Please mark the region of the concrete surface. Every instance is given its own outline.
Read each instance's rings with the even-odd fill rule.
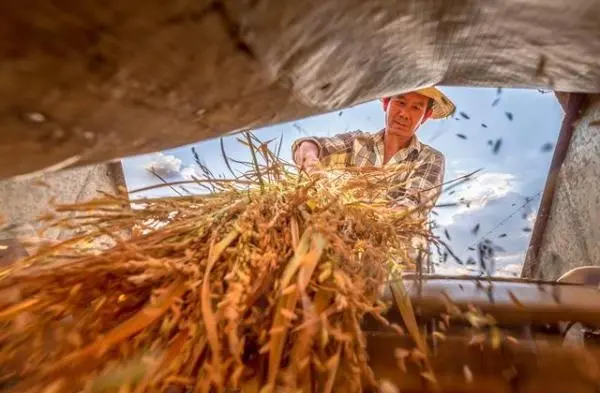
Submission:
[[[555,280],[570,269],[588,265],[600,265],[600,95],[590,96],[590,104],[577,125],[566,157],[560,171],[549,217],[540,251],[539,278]]]
[[[99,191],[115,194],[120,186],[124,186],[123,172],[120,163],[113,163],[88,166],[35,177],[24,180],[12,179],[0,181],[0,215],[3,219],[0,232],[0,239],[7,239],[37,236],[36,230],[40,226],[34,219],[50,211],[53,203],[73,203],[80,202],[100,196]],[[48,240],[60,240],[65,238],[70,234],[65,231],[50,230],[44,238]]]
[[[231,131],[290,120],[430,84],[552,88],[563,91],[600,92],[600,2],[593,0],[523,0],[487,1],[465,0],[305,0],[143,0],[55,0],[7,0],[0,2],[0,154],[0,179],[45,169],[52,170],[168,148],[205,139]]]

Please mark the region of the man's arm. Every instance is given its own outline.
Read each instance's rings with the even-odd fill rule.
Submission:
[[[313,137],[301,138],[295,141],[292,146],[292,157],[297,165],[308,169],[318,163],[327,164],[328,158],[334,155],[345,154],[351,155],[353,145],[355,138],[362,132],[357,131],[335,135],[332,137]]]
[[[394,205],[410,209],[419,207],[425,218],[429,212],[435,205],[441,194],[445,168],[445,158],[440,152],[434,151],[416,163],[408,178],[397,188],[390,192],[390,197],[393,201]]]

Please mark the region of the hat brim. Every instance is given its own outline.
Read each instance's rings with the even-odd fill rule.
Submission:
[[[455,104],[443,93],[438,89],[434,87],[429,87],[416,90],[413,92],[420,94],[433,100],[432,112],[431,119],[441,119],[446,118],[451,116],[455,113],[456,109]]]

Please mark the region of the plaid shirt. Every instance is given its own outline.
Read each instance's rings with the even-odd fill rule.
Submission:
[[[415,136],[408,147],[397,152],[386,165],[402,164],[409,164],[409,171],[404,167],[396,179],[404,187],[395,189],[389,196],[396,204],[410,208],[425,206],[424,212],[425,214],[434,206],[440,195],[444,176],[445,160],[443,154],[429,146],[418,141]],[[320,162],[327,167],[342,167],[355,166],[362,167],[369,166],[380,167],[384,166],[384,130],[374,133],[367,133],[358,131],[341,134],[328,138],[312,137],[297,139],[292,146],[292,157],[299,144],[305,141],[312,141],[318,146]]]

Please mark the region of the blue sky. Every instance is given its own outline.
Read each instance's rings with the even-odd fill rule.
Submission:
[[[441,87],[457,106],[457,113],[453,118],[439,121],[429,121],[420,128],[418,135],[420,140],[440,150],[446,157],[446,182],[477,169],[483,169],[474,180],[455,189],[452,194],[444,193],[439,204],[457,202],[463,199],[472,203],[435,209],[437,215],[431,216],[439,225],[435,233],[446,240],[445,231],[450,235],[449,243],[456,254],[465,261],[471,256],[475,257],[475,252],[469,249],[485,236],[503,249],[496,258],[497,274],[513,275],[517,274],[531,235],[527,230],[532,227],[552,155],[552,148],[557,138],[563,113],[553,94],[543,94],[536,90],[473,88],[455,87]],[[283,137],[282,157],[291,161],[290,146],[295,139],[304,136],[329,136],[351,130],[376,131],[384,126],[384,114],[377,100],[339,111],[255,130],[255,134],[262,140]],[[164,151],[160,153],[133,157],[123,160],[127,184],[130,190],[157,183],[156,178],[146,170],[151,165],[163,169],[162,174],[171,181],[184,179],[196,170],[191,148],[195,147],[203,162],[216,174],[228,174],[221,155],[219,139]],[[244,160],[250,157],[247,149],[235,140],[236,135],[225,137],[224,143],[228,156]],[[450,261],[435,270],[441,273],[468,273],[476,270],[476,266],[464,266]],[[165,188],[145,194],[149,196],[174,195],[172,190]]]

